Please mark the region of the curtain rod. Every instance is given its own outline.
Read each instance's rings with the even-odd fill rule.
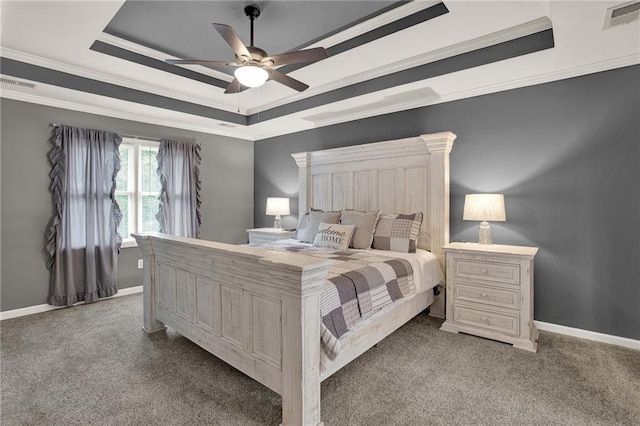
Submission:
[[[137,135],[129,134],[122,134],[118,133],[118,135],[124,138],[137,139],[160,142],[163,138],[150,137],[146,136]],[[53,123],[54,122],[50,123],[51,128],[52,127],[56,127],[61,125],[63,124]]]

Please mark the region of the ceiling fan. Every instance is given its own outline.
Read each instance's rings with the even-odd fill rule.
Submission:
[[[254,46],[254,20],[260,16],[260,10],[257,5],[251,5],[245,6],[244,11],[250,20],[250,46],[245,46],[233,28],[229,25],[214,23],[212,25],[235,52],[236,62],[203,60],[188,60],[166,59],[167,63],[177,65],[201,65],[206,67],[227,66],[237,67],[234,73],[235,77],[223,93],[236,93],[249,88],[262,86],[269,78],[300,92],[305,90],[310,86],[273,68],[280,65],[310,62],[314,62],[328,57],[326,50],[320,47],[284,53],[270,56],[262,49]]]

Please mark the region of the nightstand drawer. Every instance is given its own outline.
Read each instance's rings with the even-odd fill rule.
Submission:
[[[488,280],[509,284],[520,285],[520,269],[519,264],[493,263],[485,262],[479,262],[471,260],[461,259],[457,259],[455,263],[455,277],[464,277],[473,279]]]
[[[519,290],[502,289],[487,287],[465,282],[458,281],[454,281],[454,291],[456,300],[462,300],[518,310],[520,309],[520,294]]]
[[[453,318],[456,322],[508,334],[515,335],[519,335],[519,316],[481,310],[465,306],[453,305]]]

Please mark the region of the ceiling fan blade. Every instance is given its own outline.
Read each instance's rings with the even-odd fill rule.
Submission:
[[[295,90],[301,92],[305,90],[310,86],[297,80],[287,75],[276,70],[270,69],[268,71],[272,80],[274,80]]]
[[[317,61],[328,57],[326,50],[321,47],[308,49],[280,54],[264,58],[262,62],[264,63],[269,61],[273,62],[272,66],[277,66],[287,64],[291,64]]]
[[[251,54],[232,27],[228,25],[216,23],[212,23],[213,26],[234,51],[238,57],[248,60],[252,58]]]
[[[224,92],[226,94],[231,94],[241,92],[248,89],[248,87],[243,86],[238,80],[237,78],[234,78]]]
[[[169,64],[178,65],[201,65],[206,67],[227,66],[236,66],[240,65],[236,62],[224,61],[196,60],[180,60],[168,59],[165,61]]]

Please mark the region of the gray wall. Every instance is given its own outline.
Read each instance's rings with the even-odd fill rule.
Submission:
[[[451,154],[451,240],[477,241],[478,223],[461,221],[464,193],[501,192],[505,194],[508,222],[492,224],[494,243],[539,246],[535,274],[535,319],[542,321],[640,340],[640,172],[640,89],[638,85],[640,65],[611,71],[391,114],[258,141],[255,147],[255,226],[270,226],[272,218],[263,215],[267,196],[297,196],[297,169],[290,153],[366,143],[450,130],[458,135]],[[294,197],[292,209],[298,205]]]
[[[121,133],[157,137],[175,137],[194,138],[201,143],[202,217],[201,238],[230,243],[245,243],[247,238],[245,229],[253,226],[253,142],[237,139],[105,117],[5,99],[1,99],[1,223],[1,270],[0,309],[3,311],[47,303],[49,276],[43,252],[44,236],[53,213],[52,198],[48,188],[50,181],[48,174],[51,168],[47,155],[53,145],[51,141],[52,129],[49,124],[53,122],[81,127],[103,129]],[[141,285],[142,273],[137,268],[137,259],[141,258],[138,248],[121,249],[119,261],[119,289]]]

